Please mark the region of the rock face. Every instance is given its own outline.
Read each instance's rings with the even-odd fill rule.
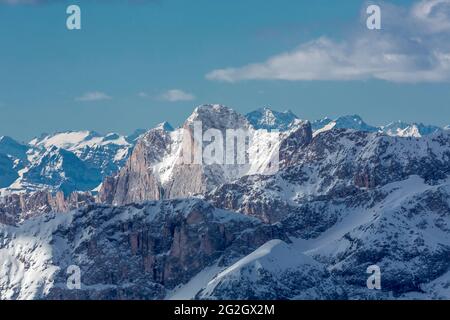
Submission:
[[[196,298],[209,299],[249,298],[300,299],[363,299],[424,298],[449,299],[450,239],[450,185],[448,179],[435,185],[430,185],[420,178],[415,176],[404,181],[393,183],[343,199],[323,198],[300,203],[284,212],[291,212],[280,221],[282,229],[292,236],[293,243],[281,245],[280,253],[273,249],[279,246],[269,243],[230,267],[210,277],[207,285],[200,290]],[[367,267],[377,265],[381,271],[382,290],[367,290],[366,283],[368,278]],[[305,266],[303,261],[309,261],[300,254],[305,254],[319,264],[311,268],[311,263]]]
[[[172,200],[174,201],[152,202],[118,208],[101,205],[93,205],[65,214],[47,214],[30,219],[17,227],[0,225],[0,256],[3,262],[0,279],[0,299],[7,299],[143,299],[154,299],[163,298],[168,290],[188,281],[194,275],[209,265],[227,265],[232,261],[249,253],[273,237],[287,239],[278,227],[265,225],[258,220],[215,208],[200,200]],[[81,268],[81,290],[70,290],[67,286],[67,269],[71,264]],[[23,244],[22,250],[16,251],[18,244]],[[37,270],[37,277],[29,276]]]
[[[232,181],[247,174],[265,173],[268,168],[268,160],[261,158],[254,163],[238,163],[235,155],[231,164],[226,163],[227,136],[230,130],[234,132],[243,133],[251,142],[251,146],[243,151],[245,158],[249,157],[249,148],[260,149],[266,158],[272,154],[277,154],[280,141],[278,132],[271,136],[266,130],[255,130],[243,116],[228,108],[220,105],[204,105],[197,108],[194,112],[178,130],[170,131],[162,126],[151,130],[143,136],[137,144],[125,166],[116,176],[105,179],[102,185],[99,196],[100,202],[104,202],[119,205],[148,200],[170,199],[201,195],[226,182]],[[208,156],[207,150],[213,142],[218,142],[218,147],[223,153],[221,157]],[[222,140],[204,142],[209,131],[219,136]]]
[[[95,198],[89,193],[85,193],[75,192],[66,198],[62,192],[59,192],[54,195],[47,191],[39,191],[31,194],[13,194],[3,197],[0,202],[0,223],[12,225],[16,224],[31,217],[42,215],[42,214],[52,212],[67,212],[74,209],[95,203]]]
[[[147,133],[140,139],[123,169],[119,173],[116,177],[107,178],[103,183],[100,191],[99,198],[102,203],[122,204],[136,202],[140,202],[153,199],[158,200],[162,198],[162,194],[161,185],[152,169],[154,165],[158,164],[170,151],[172,140],[170,133],[161,128],[156,128]]]
[[[307,203],[315,199],[326,200],[355,197],[369,189],[374,189],[396,181],[401,181],[413,175],[419,176],[431,184],[446,178],[450,169],[450,137],[448,132],[442,132],[419,139],[391,137],[382,134],[336,129],[319,134],[308,143],[308,139],[293,139],[300,142],[300,146],[294,146],[291,151],[288,142],[280,151],[282,162],[287,164],[275,176],[265,176],[243,177],[236,181],[222,185],[208,194],[206,198],[217,206],[244,213],[258,216],[268,222],[275,222],[280,220],[286,212],[295,211],[299,204]]]
[[[214,299],[450,299],[450,130],[440,130],[418,137],[396,137],[370,128],[357,117],[345,117],[323,130],[314,130],[315,124],[295,119],[274,136],[252,124],[253,119],[262,119],[258,125],[276,125],[278,120],[268,121],[269,117],[249,117],[252,121],[219,104],[198,107],[181,128],[175,130],[163,124],[141,135],[130,157],[118,173],[105,179],[97,198],[88,193],[41,192],[8,195],[0,200],[0,299],[161,299],[165,298]],[[9,148],[3,178],[16,171],[20,177],[46,172],[45,179],[55,176],[55,184],[67,183],[83,173],[69,174],[66,181],[54,173],[62,153],[71,151],[55,146],[47,150],[49,167],[33,162],[35,166],[21,166],[30,156],[24,157],[20,146],[5,139]],[[250,136],[244,156],[252,160],[244,164],[209,163],[217,154],[208,148],[216,138],[203,134],[211,129],[225,136],[228,129],[242,130]],[[81,269],[81,290],[70,290],[67,286],[67,270],[72,265]],[[381,290],[369,290],[367,267],[376,265],[381,271]],[[272,171],[274,155],[278,157],[276,169]],[[200,163],[194,162],[199,151],[202,158]],[[224,141],[217,141],[218,146],[227,146]],[[57,172],[73,172],[66,169]],[[199,125],[200,137],[196,134]]]

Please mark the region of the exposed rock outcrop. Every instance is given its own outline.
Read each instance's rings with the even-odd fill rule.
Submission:
[[[53,195],[51,192],[45,191],[40,191],[28,194],[13,194],[0,198],[0,223],[9,224],[15,224],[26,219],[44,214],[44,213],[55,212],[64,213],[74,209],[82,207],[95,202],[95,197],[89,193],[75,192],[66,197],[61,191]]]
[[[102,205],[90,205],[66,214],[47,214],[30,219],[17,227],[0,225],[0,254],[5,268],[0,273],[14,273],[14,279],[23,279],[17,282],[8,277],[0,281],[0,299],[159,299],[164,298],[168,290],[188,281],[196,274],[209,265],[226,266],[273,238],[288,239],[278,227],[265,225],[256,219],[214,208],[209,203],[198,200],[177,200],[147,203],[122,207],[113,207]],[[77,265],[81,271],[81,290],[70,290],[67,286],[67,268],[71,265]],[[16,250],[18,243],[24,238],[28,239],[22,248],[28,254]],[[38,270],[35,277],[26,276],[34,270]],[[33,270],[29,269],[24,265],[33,265]],[[36,230],[33,225],[42,226]],[[20,267],[11,270],[15,264]]]

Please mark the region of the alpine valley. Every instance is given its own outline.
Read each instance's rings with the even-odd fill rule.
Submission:
[[[165,122],[148,131],[138,130],[129,136],[112,133],[105,135],[89,131],[45,134],[24,144],[9,137],[0,137],[0,299],[370,299],[450,299],[450,128],[398,121],[382,126],[369,125],[356,115],[310,121],[300,119],[290,111],[278,112],[267,107],[242,115],[223,105],[202,105],[177,129]],[[246,131],[261,143],[249,147],[258,148],[261,156],[248,166],[224,164],[187,164],[182,161],[184,147],[192,141],[184,133],[191,130],[196,122],[201,122],[203,132],[213,128],[223,133],[229,129]],[[367,268],[374,265],[380,268],[381,289],[369,290]],[[81,286],[74,289],[67,285],[69,268],[74,266],[80,269]],[[268,173],[267,167],[275,153],[279,158],[278,171]],[[271,131],[277,132],[276,142],[267,133]]]

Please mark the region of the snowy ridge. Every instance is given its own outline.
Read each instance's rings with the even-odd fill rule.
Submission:
[[[438,132],[443,129],[438,127],[421,124],[417,124],[415,123],[411,124],[400,121],[397,121],[382,127],[381,126],[381,131],[391,136],[408,137],[420,137],[432,134]]]
[[[266,109],[247,117],[221,105],[203,105],[198,107],[182,126],[176,129],[165,123],[141,135],[134,146],[127,140],[113,134],[103,137],[90,133],[63,133],[26,146],[7,138],[0,139],[0,165],[6,170],[0,171],[0,182],[15,179],[25,191],[52,188],[54,192],[97,188],[99,195],[75,193],[68,203],[60,192],[53,196],[45,192],[0,198],[0,299],[369,299],[449,299],[450,237],[450,131],[424,125],[397,123],[381,128],[368,125],[357,115],[311,123]],[[248,165],[240,167],[217,164],[187,164],[182,162],[182,152],[186,142],[199,143],[187,135],[196,121],[201,121],[203,133],[209,129],[244,129],[258,142],[249,145],[259,150],[259,156]],[[78,265],[82,272],[82,290],[68,290],[66,269],[70,265]],[[114,162],[117,152],[126,148],[134,148],[111,177],[104,178],[105,167],[99,164]],[[367,267],[375,264],[381,268],[381,290],[369,290],[366,285]],[[265,172],[275,152],[280,158],[279,166],[275,172]],[[276,127],[274,132],[257,128],[258,125]]]
[[[0,254],[1,260],[0,299],[59,299],[63,297],[75,299],[117,299],[118,297],[135,299],[163,298],[180,283],[186,282],[197,273],[208,266],[217,263],[219,259],[225,262],[244,253],[248,253],[269,239],[271,234],[276,234],[276,229],[269,226],[264,226],[260,221],[234,213],[216,209],[203,201],[194,199],[154,202],[117,208],[99,205],[92,206],[62,214],[52,213],[29,219],[17,226],[0,225]],[[82,290],[69,290],[66,285],[66,268],[71,265],[78,265],[82,270]],[[167,227],[180,223],[180,227],[168,233]],[[244,244],[252,234],[254,243]],[[101,251],[93,248],[94,243]],[[128,225],[130,229],[122,229]]]
[[[205,299],[229,299],[233,298],[282,299],[325,299],[343,297],[352,299],[371,298],[383,299],[432,297],[436,299],[448,299],[448,278],[450,246],[450,234],[447,228],[450,224],[449,179],[436,186],[427,185],[422,179],[413,176],[408,180],[383,186],[377,193],[383,194],[383,199],[373,206],[367,202],[343,210],[341,205],[331,203],[321,211],[313,214],[325,215],[338,213],[337,218],[330,228],[314,237],[293,238],[290,245],[280,241],[271,241],[223,271],[219,271],[199,292],[198,297]],[[373,264],[379,265],[383,273],[383,291],[373,292],[365,288],[366,267]],[[298,284],[288,284],[287,278],[304,282],[306,277],[313,272],[309,266],[321,275],[315,275],[316,285],[311,288],[302,288],[301,293],[297,294]],[[295,220],[288,218],[280,223],[292,226]],[[308,214],[299,212],[293,215]],[[426,261],[433,261],[432,265]]]
[[[246,116],[246,117],[252,126],[256,129],[278,130],[283,131],[287,130],[295,120],[299,119],[295,114],[290,111],[279,112],[271,109],[270,107],[265,107],[249,113]]]
[[[75,191],[85,191],[94,190],[101,182],[103,177],[112,174],[120,169],[127,159],[133,147],[133,142],[128,142],[129,138],[113,133],[108,134],[103,136],[95,132],[85,131],[71,131],[58,133],[51,135],[44,135],[39,138],[35,138],[27,144],[21,144],[8,137],[2,137],[0,141],[0,165],[9,175],[0,179],[0,194],[33,192],[38,191],[49,190],[56,192],[61,190],[67,193]],[[4,154],[13,162],[13,167],[5,161],[1,162]],[[88,180],[93,182],[84,183]]]

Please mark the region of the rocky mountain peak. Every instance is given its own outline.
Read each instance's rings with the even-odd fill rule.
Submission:
[[[282,112],[276,111],[268,107],[264,107],[249,113],[245,116],[255,129],[279,130],[284,131],[288,129],[293,122],[299,118],[290,110]]]
[[[22,160],[26,158],[26,153],[27,149],[28,149],[26,145],[22,144],[11,138],[7,136],[4,136],[0,137],[0,154],[8,155],[9,156],[13,158],[20,159]]]
[[[380,127],[380,130],[387,134],[391,136],[410,137],[416,137],[416,138],[424,136],[429,135],[442,130],[442,129],[436,126],[430,125],[426,125],[422,123],[409,123],[405,122],[398,120],[400,121],[393,122],[385,126]]]
[[[154,127],[156,128],[154,129],[166,131],[171,132],[169,131],[174,131],[174,129],[171,125],[171,124],[165,121],[165,122],[160,123]]]
[[[343,299],[448,298],[450,241],[450,131],[443,131],[418,138],[391,136],[366,124],[358,115],[320,121],[326,128],[313,136],[311,122],[294,119],[284,131],[280,128],[275,132],[255,128],[242,116],[223,105],[205,105],[197,108],[186,123],[188,127],[198,120],[203,122],[204,128],[229,129],[247,125],[254,142],[248,147],[259,150],[250,170],[237,171],[234,165],[182,162],[183,144],[191,141],[183,127],[172,131],[162,124],[141,136],[130,155],[118,152],[120,136],[112,134],[103,137],[90,147],[84,142],[71,151],[51,143],[48,148],[32,148],[26,170],[19,170],[26,193],[7,194],[0,199],[0,259],[5,262],[0,270],[0,299],[36,298],[61,299],[157,299],[168,298],[237,299]],[[99,172],[88,171],[119,155],[126,164],[102,182],[98,197],[94,198],[89,192],[68,194],[68,190],[90,190],[100,182],[89,180]],[[16,160],[0,153],[0,187],[17,179]],[[82,271],[83,290],[65,290],[67,265],[78,265]],[[367,266],[375,264],[382,270],[382,290],[367,291]],[[280,161],[276,171],[267,174],[261,170],[275,153]],[[259,113],[267,126],[277,122],[276,112],[264,109]],[[420,130],[421,124],[399,123],[398,128]]]
[[[186,121],[183,127],[191,127],[194,122],[198,121],[202,122],[203,130],[206,130],[211,128],[220,130],[244,128],[245,129],[250,127],[248,120],[242,115],[238,113],[232,109],[223,105],[217,104],[203,104],[205,105],[198,106],[191,115]]]
[[[356,115],[349,115],[340,117],[335,120],[335,124],[334,128],[352,129],[357,130],[371,132],[377,132],[379,129],[376,127],[367,124],[360,116],[355,114]]]

